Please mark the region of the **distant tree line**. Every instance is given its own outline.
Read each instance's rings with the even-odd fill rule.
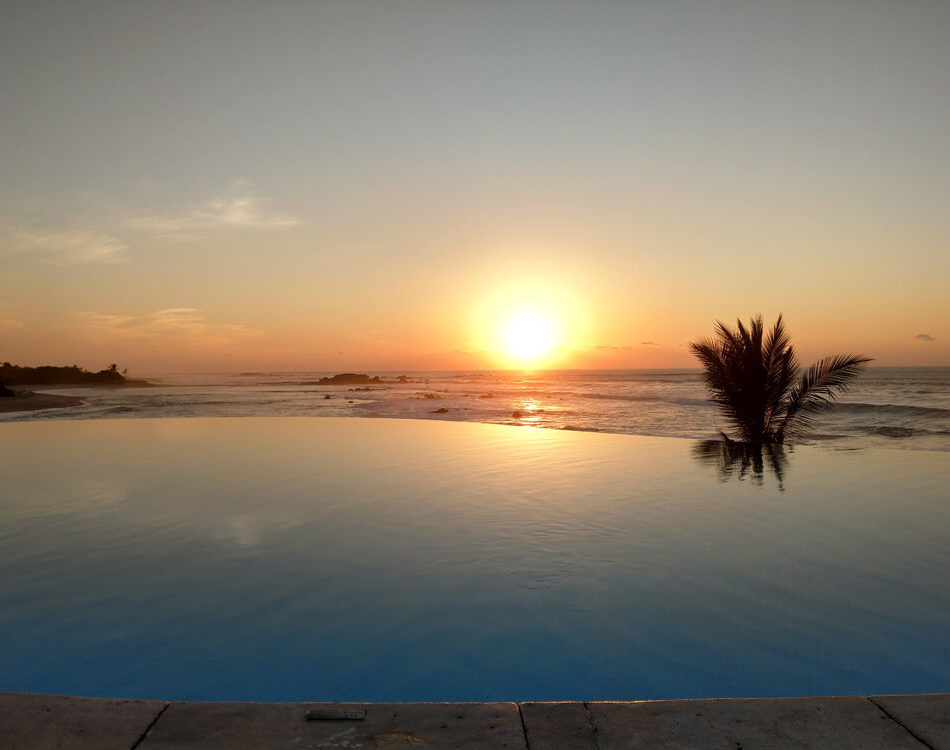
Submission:
[[[7,385],[122,385],[128,382],[123,372],[119,371],[117,364],[112,364],[108,367],[97,372],[89,371],[76,365],[68,366],[50,366],[28,367],[15,365],[5,361],[0,367],[0,383]]]

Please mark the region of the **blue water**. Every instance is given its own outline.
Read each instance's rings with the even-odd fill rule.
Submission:
[[[700,460],[693,441],[412,420],[194,418],[39,422],[0,425],[0,665],[0,690],[150,698],[225,700],[555,700],[935,692],[950,689],[950,501],[950,454],[930,451],[797,449],[761,471]]]

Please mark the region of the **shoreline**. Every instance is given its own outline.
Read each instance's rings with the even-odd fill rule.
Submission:
[[[392,748],[412,746],[435,748],[508,748],[512,750],[619,750],[623,748],[691,748],[784,747],[834,749],[875,747],[902,750],[950,748],[950,693],[792,698],[730,698],[618,702],[467,702],[443,703],[217,702],[112,699],[24,693],[0,693],[0,745],[6,748],[162,748],[279,748],[290,747],[345,748]]]
[[[4,414],[20,412],[27,412],[50,409],[68,408],[82,405],[85,401],[80,397],[59,395],[25,390],[11,389],[16,394],[12,397],[6,397],[0,398],[0,413]]]
[[[626,432],[592,428],[558,427],[542,426],[472,419],[441,419],[424,415],[382,416],[355,414],[336,415],[300,414],[283,415],[277,414],[201,414],[168,416],[164,414],[148,414],[113,416],[94,415],[64,418],[65,421],[117,421],[188,420],[235,420],[252,419],[271,420],[326,419],[400,421],[480,425],[582,434],[668,440],[718,444],[723,443],[720,437],[702,437],[645,432]],[[847,453],[875,450],[936,453],[941,454],[950,453],[950,449],[939,447],[908,445],[896,442],[888,444],[850,445],[836,444],[836,439],[829,438],[781,444],[790,454],[801,448]],[[34,405],[22,408],[5,408],[4,402],[14,399],[0,399],[0,415],[76,407],[86,405],[85,399],[78,397],[31,393],[30,395],[58,401],[47,405]],[[44,423],[59,420],[52,418],[46,419],[0,420],[0,424]],[[37,399],[29,403],[40,404],[41,400]],[[71,403],[59,403],[63,399],[68,399]],[[18,399],[16,403],[23,404],[25,399]]]

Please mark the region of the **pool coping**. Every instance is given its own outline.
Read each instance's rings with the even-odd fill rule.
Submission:
[[[950,750],[950,693],[792,698],[730,698],[618,702],[542,702],[452,703],[198,702],[114,699],[20,693],[0,693],[0,748],[38,748],[150,750],[154,748],[318,748],[322,750],[366,748],[510,748],[514,750],[615,750],[631,748],[797,748]]]

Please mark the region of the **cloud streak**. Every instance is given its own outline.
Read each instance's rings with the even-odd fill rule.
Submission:
[[[101,232],[85,230],[43,231],[18,229],[10,225],[0,225],[0,255],[7,257],[20,256],[38,258],[50,263],[61,265],[96,263],[112,263],[124,260],[126,245],[117,238]]]
[[[80,321],[80,326],[101,335],[111,335],[128,338],[161,337],[172,337],[182,339],[189,339],[255,337],[261,335],[261,331],[243,325],[231,323],[215,323],[207,320],[203,312],[196,308],[179,307],[158,310],[145,317],[138,317],[111,313],[89,312],[80,312],[75,315]]]
[[[130,228],[150,232],[184,241],[197,239],[219,231],[241,229],[264,231],[283,231],[299,226],[302,222],[292,215],[271,208],[268,201],[244,189],[238,194],[215,198],[185,209],[178,213],[158,213],[133,217],[126,222]]]
[[[913,338],[920,341],[927,342],[932,342],[936,341],[936,338],[929,334],[923,333],[918,333]]]

